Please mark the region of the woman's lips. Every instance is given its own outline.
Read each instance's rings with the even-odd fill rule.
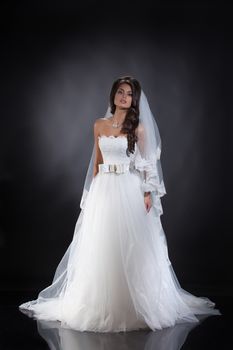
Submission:
[[[124,100],[119,101],[122,103],[126,103],[126,101]]]

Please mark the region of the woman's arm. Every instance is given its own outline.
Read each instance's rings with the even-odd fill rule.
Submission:
[[[94,166],[93,173],[93,177],[95,177],[98,172],[98,164],[104,163],[103,162],[103,160],[101,151],[99,147],[98,138],[99,135],[100,137],[100,128],[102,124],[102,120],[101,119],[97,119],[94,124],[94,133],[95,151],[96,149],[95,153]]]
[[[140,152],[143,152],[144,142],[144,132],[143,128],[141,124],[139,124],[135,131],[136,136],[137,134],[138,140],[137,144]],[[151,193],[150,191],[145,191],[144,189],[144,201],[145,207],[147,211],[148,212],[149,212],[152,206],[152,202]],[[147,175],[145,169],[143,172],[144,181],[146,181],[146,177]]]

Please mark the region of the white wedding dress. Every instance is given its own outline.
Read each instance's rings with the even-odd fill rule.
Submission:
[[[143,162],[139,149],[135,143],[136,152],[129,157],[126,155],[127,139],[123,134],[117,137],[101,135],[98,140],[103,158],[104,164],[115,164],[122,163],[130,165],[130,169],[123,173],[99,172],[93,179],[86,200],[85,209],[81,211],[76,224],[72,241],[58,266],[51,285],[40,292],[37,299],[23,303],[19,307],[22,312],[28,313],[39,320],[54,321],[60,321],[62,327],[83,331],[108,332],[115,332],[149,328],[153,330],[160,329],[184,322],[198,322],[197,314],[219,315],[220,311],[214,308],[215,304],[206,297],[197,297],[182,289],[177,280],[168,256],[166,239],[160,220],[162,209],[159,196],[154,197],[154,204],[148,214],[145,207],[141,173]]]

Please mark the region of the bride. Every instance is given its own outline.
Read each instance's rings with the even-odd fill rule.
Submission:
[[[163,213],[160,198],[166,194],[160,159],[161,143],[159,131],[145,95],[138,81],[131,76],[123,76],[114,81],[110,94],[110,102],[105,116],[96,120],[94,124],[94,145],[86,176],[80,205],[81,210],[75,226],[73,238],[58,266],[51,284],[39,293],[37,299],[23,303],[18,307],[21,311],[39,320],[52,321],[59,321],[62,327],[83,331],[106,332],[118,332],[149,328],[153,331],[185,322],[199,322],[196,315],[220,315],[213,302],[206,297],[197,297],[181,288],[169,259],[166,239],[159,216]]]

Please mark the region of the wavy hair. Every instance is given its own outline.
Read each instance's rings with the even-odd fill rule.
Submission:
[[[139,122],[139,102],[141,94],[141,86],[139,82],[134,78],[130,76],[123,76],[115,80],[112,86],[110,94],[110,103],[111,113],[114,114],[116,107],[114,103],[115,93],[116,95],[117,90],[122,83],[126,83],[130,85],[132,90],[132,101],[131,106],[128,110],[121,128],[120,132],[127,135],[128,146],[126,152],[128,157],[132,153],[134,153],[135,146],[135,142],[137,142],[137,135],[135,134],[135,130],[138,126]]]

